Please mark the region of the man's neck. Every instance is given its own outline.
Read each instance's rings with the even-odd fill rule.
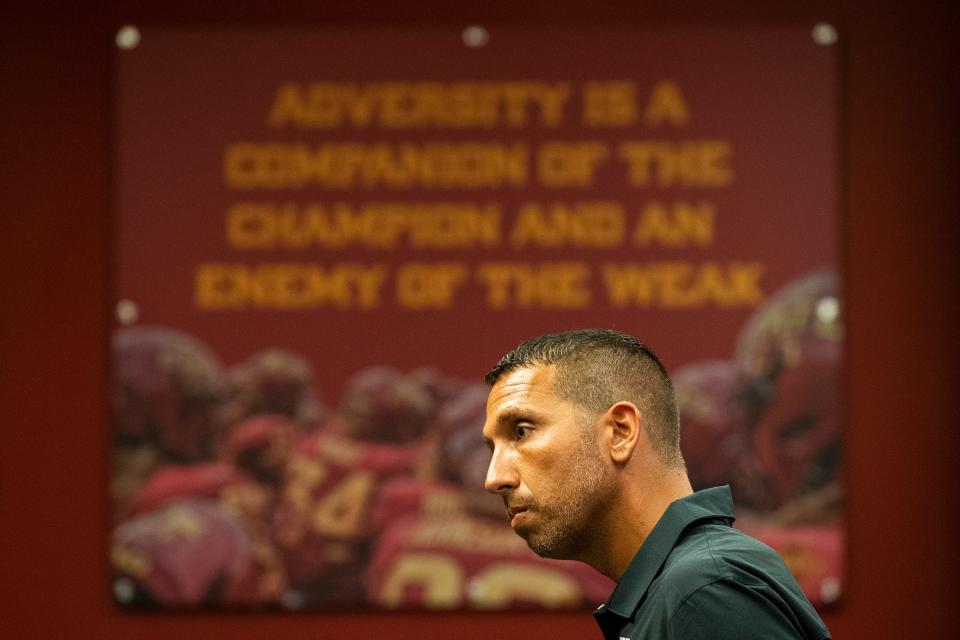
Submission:
[[[585,561],[600,572],[618,582],[628,568],[634,557],[671,503],[692,493],[692,488],[684,470],[678,469],[658,470],[644,479],[635,479],[623,487],[622,498],[615,507],[608,512],[609,522],[605,523],[608,534],[606,547],[597,551],[597,556]]]

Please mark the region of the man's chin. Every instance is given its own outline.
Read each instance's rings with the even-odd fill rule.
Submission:
[[[532,538],[527,540],[528,546],[540,557],[547,559],[561,560],[572,559],[569,555],[564,553],[558,548],[555,546],[547,545]]]
[[[557,540],[552,540],[549,536],[539,535],[535,532],[528,531],[522,532],[518,530],[517,532],[527,543],[529,548],[535,552],[538,556],[549,559],[570,559],[570,555],[565,551],[563,544],[559,544]]]
[[[526,541],[528,545],[531,545],[531,539],[535,537],[535,533],[531,527],[522,525],[512,527],[515,534],[522,538]]]
[[[548,551],[547,547],[543,544],[542,537],[537,535],[535,530],[529,525],[522,524],[513,527],[514,532],[525,541],[530,548],[536,553],[542,557],[550,557],[541,552]]]
[[[569,546],[571,541],[557,532],[551,530],[548,524],[542,521],[542,515],[529,512],[523,512],[511,524],[515,533],[526,541],[527,545],[540,557],[551,559],[571,559]]]

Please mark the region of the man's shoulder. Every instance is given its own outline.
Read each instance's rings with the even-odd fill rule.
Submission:
[[[650,586],[648,601],[656,601],[667,610],[675,610],[700,589],[719,583],[739,584],[745,589],[769,591],[790,599],[803,598],[803,593],[778,553],[763,543],[728,525],[707,523],[690,528],[678,541],[667,558],[661,570]]]
[[[779,554],[767,545],[731,526],[708,523],[690,528],[678,541],[664,565],[663,576],[697,587],[705,585],[720,579],[734,579],[745,583],[766,582],[770,579],[794,581]]]
[[[826,630],[779,555],[770,547],[734,528],[719,524],[703,524],[685,532],[667,559],[660,574],[651,585],[649,600],[659,600],[660,615],[670,620],[670,627],[691,630],[703,625],[702,632],[712,627],[717,637],[729,637],[721,632],[719,620],[730,626],[730,637],[764,637],[748,634],[748,630],[764,629],[769,637],[828,637]],[[696,637],[684,633],[680,637]]]

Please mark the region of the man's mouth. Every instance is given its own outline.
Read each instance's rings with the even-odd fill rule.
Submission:
[[[512,527],[515,527],[524,516],[527,511],[525,507],[514,506],[516,507],[511,507],[507,510],[507,514],[510,521]]]

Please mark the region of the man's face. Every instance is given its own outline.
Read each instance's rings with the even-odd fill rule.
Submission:
[[[596,544],[596,528],[615,488],[613,469],[604,459],[597,442],[596,427],[572,402],[558,398],[553,391],[554,366],[532,366],[517,369],[503,376],[491,389],[487,403],[484,436],[493,451],[485,482],[486,489],[503,497],[514,530],[541,556],[555,558],[581,558],[589,545]]]

